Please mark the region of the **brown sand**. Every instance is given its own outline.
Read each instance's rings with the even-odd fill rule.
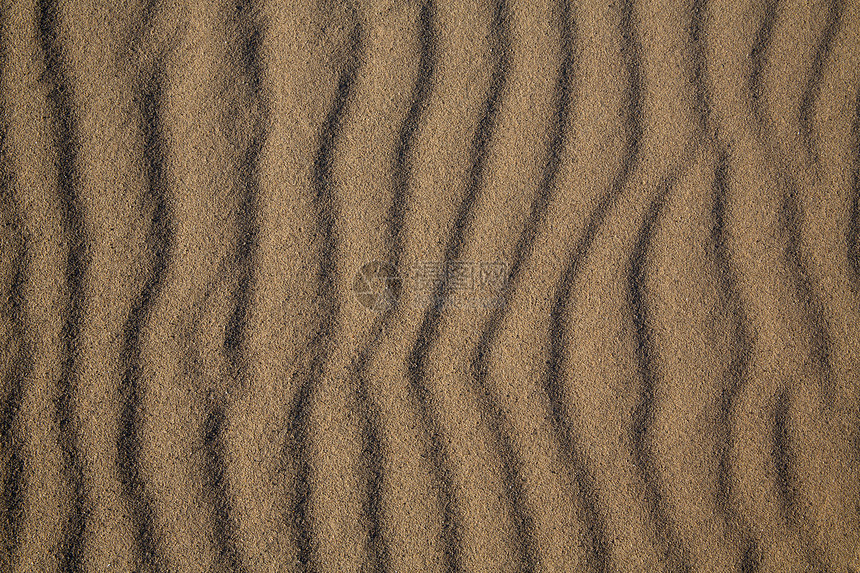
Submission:
[[[0,438],[0,571],[627,572],[860,572],[860,2],[788,0],[453,0],[337,2],[333,0],[148,1],[4,0],[0,9],[0,180],[2,199]],[[492,306],[480,309],[477,289],[461,291],[453,274],[427,287],[440,304],[417,303],[418,270],[461,260],[470,273],[495,260],[506,266]],[[371,260],[390,270],[378,283],[355,273]],[[366,309],[379,293],[400,294],[392,304]]]

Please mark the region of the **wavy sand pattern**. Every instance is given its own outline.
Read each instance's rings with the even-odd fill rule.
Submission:
[[[0,571],[600,572],[860,572],[860,2],[840,0],[418,0],[173,1],[3,0],[0,15],[0,214],[2,218],[0,439]],[[452,304],[461,293],[454,273],[428,283],[430,305],[409,298],[419,270],[447,262],[504,263],[495,306]],[[356,272],[369,260],[389,263],[403,287],[395,303],[369,311],[354,294]]]

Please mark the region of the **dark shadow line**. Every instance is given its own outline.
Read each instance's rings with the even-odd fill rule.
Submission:
[[[402,234],[406,207],[410,198],[410,183],[412,171],[412,148],[416,131],[419,129],[432,88],[437,62],[438,43],[435,34],[435,5],[433,0],[426,0],[422,3],[419,15],[419,32],[420,52],[417,77],[412,92],[411,103],[403,122],[400,127],[395,150],[393,170],[393,196],[386,220],[386,225],[389,242],[389,259],[399,276],[399,264],[402,258],[403,242]]]
[[[13,346],[15,354],[2,386],[6,390],[0,409],[0,442],[7,451],[8,459],[1,485],[0,502],[2,509],[2,554],[8,561],[3,561],[10,571],[15,570],[14,566],[19,546],[23,510],[24,468],[23,437],[18,420],[22,404],[25,380],[30,377],[33,369],[32,349],[27,336],[28,329],[24,297],[24,289],[28,279],[29,244],[22,227],[20,213],[8,185],[12,177],[6,170],[5,133],[0,133],[0,150],[2,166],[0,199],[11,208],[13,220],[12,225],[18,236],[13,276],[8,299],[3,306],[8,305],[8,314],[11,324],[9,346]]]
[[[7,139],[9,126],[5,97],[0,97],[0,201],[10,213],[10,226],[16,237],[12,279],[8,293],[8,300],[2,302],[11,324],[9,346],[15,344],[15,357],[1,387],[6,390],[0,408],[0,442],[7,451],[8,458],[0,487],[0,511],[2,515],[2,538],[0,552],[4,559],[3,563],[10,571],[14,571],[20,540],[20,533],[23,510],[24,470],[23,436],[19,427],[18,417],[21,409],[25,381],[31,376],[33,368],[32,350],[27,334],[29,330],[25,308],[24,291],[28,278],[30,246],[24,228],[20,206],[13,189],[14,179],[8,156]],[[7,23],[5,13],[0,16],[0,76],[8,64],[7,39],[4,33]]]
[[[572,250],[557,286],[550,317],[550,350],[544,377],[544,389],[550,404],[550,417],[563,459],[569,460],[581,499],[580,518],[587,527],[587,559],[591,569],[601,573],[612,571],[611,554],[612,541],[607,531],[605,518],[600,508],[600,498],[577,435],[568,418],[562,380],[567,366],[565,357],[567,321],[566,316],[576,280],[608,211],[617,201],[627,184],[638,162],[643,134],[642,109],[641,49],[634,29],[632,0],[624,0],[620,5],[619,33],[622,39],[621,46],[623,64],[627,74],[627,84],[625,88],[626,110],[623,127],[627,139],[621,163],[609,187],[590,214],[582,235]]]
[[[235,266],[237,278],[237,287],[233,295],[233,309],[225,330],[224,349],[233,374],[244,385],[247,374],[246,347],[248,312],[254,285],[254,269],[258,251],[260,178],[260,156],[265,140],[269,114],[268,104],[264,100],[261,87],[263,75],[260,48],[263,32],[255,19],[255,6],[248,0],[242,0],[237,7],[238,27],[244,32],[238,64],[241,76],[247,80],[248,89],[246,94],[250,100],[251,114],[251,136],[239,167],[237,191],[240,197],[236,215],[236,222],[238,239],[235,251]]]
[[[810,350],[812,360],[818,371],[825,403],[833,403],[836,391],[836,383],[831,358],[832,340],[829,333],[830,328],[821,302],[813,287],[807,270],[809,266],[801,247],[801,230],[804,224],[802,209],[797,200],[797,184],[787,172],[782,178],[785,191],[780,215],[782,226],[787,238],[785,257],[787,265],[791,272],[798,299],[802,305],[806,321],[811,331]]]
[[[740,573],[755,573],[761,569],[761,553],[756,542],[752,542],[746,546],[740,564]]]
[[[310,466],[308,446],[308,411],[310,407],[311,381],[306,379],[300,386],[290,416],[290,422],[288,442],[285,448],[285,455],[294,460],[298,466],[295,477],[295,500],[292,514],[289,518],[295,530],[299,571],[310,572],[317,570],[312,560],[312,536],[309,522],[310,478]],[[308,378],[318,374],[321,368],[317,367],[315,371],[309,373]]]
[[[803,255],[801,234],[804,221],[802,208],[797,199],[798,185],[792,174],[786,169],[782,169],[778,176],[779,183],[784,190],[780,216],[780,223],[787,240],[785,260],[792,274],[795,290],[804,310],[804,317],[811,331],[811,355],[821,378],[823,394],[827,403],[831,403],[835,392],[835,383],[831,358],[832,341],[829,334],[829,327],[821,302],[814,289],[808,273],[808,262]],[[801,131],[810,156],[817,161],[817,154],[813,147],[811,128],[811,115],[822,77],[824,64],[841,21],[842,0],[831,0],[826,29],[817,48],[809,78],[804,91],[799,112]],[[769,43],[770,29],[762,43],[762,49],[756,64],[760,71],[764,61],[764,53]],[[760,129],[767,129],[768,124],[760,114],[759,119]]]
[[[233,525],[231,519],[230,500],[227,489],[227,479],[225,475],[225,456],[223,438],[223,432],[226,419],[224,408],[217,398],[210,398],[204,422],[203,433],[203,467],[206,478],[204,483],[210,495],[214,517],[214,532],[218,550],[217,558],[221,567],[228,571],[243,572],[247,570],[243,564],[233,537]]]
[[[817,372],[817,379],[826,405],[833,403],[836,391],[836,382],[831,359],[832,340],[829,333],[830,327],[821,302],[814,288],[808,272],[809,264],[802,250],[802,229],[804,225],[804,213],[797,199],[798,185],[792,174],[784,167],[777,175],[777,182],[783,190],[783,198],[779,215],[780,229],[786,239],[784,255],[785,263],[790,272],[798,303],[802,306],[802,315],[810,331],[810,358]],[[824,570],[823,550],[817,542],[810,525],[810,518],[802,508],[796,495],[783,497],[786,523],[797,530],[798,535],[803,542],[803,554],[816,571]],[[813,74],[804,96],[811,98],[821,78],[821,61]],[[839,15],[832,6],[828,19],[828,34],[834,34]],[[828,47],[829,41],[820,46],[815,58],[824,57],[822,50]],[[790,464],[794,459],[787,455],[778,463]],[[767,129],[768,124],[759,116],[760,129]],[[803,101],[811,106],[813,99]],[[788,473],[792,469],[786,464],[785,469]],[[783,494],[788,493],[788,489],[780,489]],[[775,162],[780,163],[779,158],[774,157]]]
[[[821,557],[820,551],[801,522],[801,516],[798,510],[798,479],[794,470],[795,462],[789,429],[790,419],[790,390],[781,390],[777,397],[773,412],[772,457],[776,472],[776,483],[782,516],[786,523],[793,524],[800,534],[801,540],[805,542],[802,547],[798,548],[808,562],[807,566],[809,571],[816,573],[822,573],[828,570]]]
[[[476,371],[481,371],[486,361],[486,355],[496,339],[501,323],[507,315],[510,298],[519,281],[523,265],[532,251],[533,245],[540,227],[544,222],[549,205],[556,190],[556,180],[566,140],[566,128],[572,105],[572,88],[575,63],[574,48],[574,35],[569,0],[560,0],[560,22],[563,57],[555,90],[556,107],[547,148],[548,152],[537,194],[531,204],[528,218],[514,248],[512,260],[503,288],[502,297],[504,304],[494,312],[482,334],[476,355]]]
[[[490,33],[491,43],[490,52],[494,61],[489,90],[471,146],[470,166],[466,191],[456,213],[444,256],[445,262],[457,260],[463,248],[467,228],[474,217],[474,207],[483,185],[489,147],[496,128],[503,93],[507,84],[510,66],[510,34],[508,16],[507,0],[494,0],[495,8]],[[447,281],[441,281],[436,289],[437,299],[447,295],[449,291]],[[431,309],[425,314],[425,318],[438,314]],[[430,321],[428,333],[438,327]],[[423,346],[417,342],[415,347]]]
[[[729,190],[729,166],[730,158],[714,128],[714,138],[718,147],[712,191],[713,200],[711,214],[712,221],[711,240],[713,255],[718,271],[721,300],[731,317],[730,359],[720,398],[719,410],[720,416],[719,426],[724,438],[720,447],[717,480],[717,501],[727,523],[740,538],[739,542],[743,553],[740,569],[744,572],[757,571],[760,553],[757,540],[750,535],[750,526],[738,512],[733,501],[731,449],[735,439],[732,430],[732,422],[736,401],[749,372],[749,358],[752,354],[753,342],[747,324],[748,320],[742,304],[737,283],[737,277],[726,241],[726,200]]]
[[[8,560],[6,564],[11,572],[17,556],[19,546],[23,508],[24,470],[24,454],[22,446],[23,438],[18,427],[18,420],[23,394],[23,382],[32,369],[32,359],[20,325],[22,311],[20,307],[20,282],[23,278],[23,272],[16,270],[16,277],[13,286],[15,292],[12,294],[13,318],[16,322],[14,337],[19,339],[24,348],[20,349],[14,365],[4,381],[4,387],[9,388],[2,402],[2,420],[0,420],[0,441],[8,451],[8,460],[3,477],[2,488],[2,520],[3,542],[2,553]]]
[[[846,238],[848,257],[854,274],[853,281],[856,295],[860,295],[860,93],[858,93],[854,107],[854,116],[850,137],[855,150],[852,168],[852,188],[851,211]]]
[[[653,520],[658,541],[663,550],[665,560],[672,571],[690,572],[691,568],[687,551],[678,543],[675,529],[670,516],[671,512],[663,496],[659,483],[660,473],[655,463],[650,433],[659,404],[656,394],[658,375],[654,362],[654,351],[655,345],[650,325],[651,319],[648,310],[648,298],[645,286],[650,245],[659,224],[659,219],[669,195],[676,182],[677,176],[671,174],[662,184],[661,189],[650,204],[629,260],[628,289],[636,342],[636,356],[641,384],[638,402],[634,408],[632,418],[631,439],[634,463],[645,489],[645,504]]]
[[[135,531],[135,555],[138,566],[147,571],[164,571],[164,562],[155,530],[153,505],[145,487],[145,481],[141,473],[141,383],[142,365],[141,332],[151,318],[153,306],[162,290],[163,282],[169,266],[173,234],[172,211],[168,203],[168,193],[164,170],[164,154],[165,144],[161,119],[163,100],[163,70],[159,62],[150,76],[141,85],[140,101],[147,186],[144,202],[152,209],[151,222],[146,241],[151,258],[151,268],[141,291],[130,312],[123,330],[123,345],[120,358],[124,371],[119,390],[122,401],[120,420],[120,431],[117,441],[118,458],[117,469],[124,497]]]
[[[428,354],[440,335],[439,327],[444,305],[435,301],[445,301],[449,293],[447,275],[435,288],[431,306],[426,310],[406,363],[411,398],[415,401],[423,429],[431,443],[428,451],[443,510],[442,521],[443,530],[442,537],[446,555],[446,572],[461,571],[462,538],[460,521],[449,464],[450,457],[432,395],[426,384]],[[452,228],[444,255],[444,262],[456,260],[462,251],[466,231],[473,217],[476,200],[483,185],[489,146],[495,130],[503,92],[506,87],[510,65],[510,35],[506,0],[496,0],[490,34],[491,56],[494,60],[489,91],[472,143],[468,184],[452,224]]]
[[[356,379],[358,385],[356,401],[363,416],[362,439],[362,459],[366,465],[365,472],[365,498],[362,510],[368,524],[367,550],[368,554],[368,571],[381,573],[389,570],[390,550],[383,531],[384,511],[382,504],[382,495],[384,475],[384,456],[383,445],[380,438],[381,416],[369,395],[366,378],[358,372]]]
[[[726,200],[729,190],[729,154],[712,117],[712,91],[707,67],[706,46],[707,36],[703,25],[708,11],[708,0],[694,0],[691,8],[690,31],[692,67],[692,79],[696,102],[693,108],[698,117],[700,135],[716,155],[712,187],[711,228],[711,248],[718,275],[720,300],[729,315],[731,325],[730,358],[720,398],[718,429],[723,439],[716,441],[718,457],[716,504],[728,528],[736,535],[742,553],[738,568],[742,573],[752,573],[759,568],[760,554],[757,542],[750,533],[751,527],[736,509],[731,482],[732,469],[731,453],[734,436],[732,430],[732,416],[737,397],[747,375],[749,358],[752,349],[751,336],[747,328],[747,317],[741,302],[736,275],[726,242]]]
[[[531,253],[539,228],[544,222],[549,204],[556,190],[557,176],[566,140],[566,129],[572,105],[572,88],[575,69],[575,33],[569,0],[559,0],[558,20],[560,31],[562,60],[555,88],[555,109],[548,139],[547,154],[539,187],[531,205],[528,219],[515,245],[512,261],[500,295],[503,302],[492,314],[479,340],[470,369],[483,418],[487,421],[500,454],[505,482],[510,486],[506,496],[515,516],[515,526],[523,554],[523,570],[538,571],[543,569],[536,547],[533,514],[527,503],[523,486],[522,463],[515,451],[508,431],[506,417],[492,393],[486,386],[489,355],[498,338],[499,331],[508,313],[513,292],[519,284],[524,263]]]
[[[846,244],[849,262],[853,272],[852,280],[855,297],[860,296],[860,92],[857,93],[854,109],[854,117],[851,130],[851,140],[855,150],[852,168],[852,194],[849,223],[846,235]],[[855,455],[855,463],[860,463],[860,435],[856,439],[854,451]],[[860,504],[856,509],[860,514]],[[855,407],[860,405],[855,403]]]
[[[820,302],[812,290],[806,269],[806,265],[799,248],[800,238],[800,213],[795,200],[796,189],[792,181],[788,181],[784,200],[782,217],[788,234],[788,245],[786,251],[787,262],[793,276],[795,288],[803,305],[804,313],[812,333],[810,344],[811,357],[821,379],[825,404],[831,404],[835,397],[836,385],[830,359],[831,340],[829,336],[827,323]],[[777,440],[778,451],[777,465],[784,470],[780,475],[784,487],[780,489],[784,507],[786,522],[796,528],[804,543],[803,552],[814,571],[822,571],[826,569],[822,555],[823,551],[815,539],[815,535],[811,528],[810,518],[802,508],[790,478],[795,475],[791,468],[795,458],[790,454],[788,433],[780,433],[784,441]],[[786,412],[781,413],[777,407],[777,421],[785,425],[787,421],[787,408],[788,398],[787,394],[781,397],[786,403]]]
[[[200,443],[200,490],[211,521],[213,538],[215,569],[219,571],[245,571],[238,550],[234,542],[231,517],[232,510],[226,474],[226,456],[224,440],[224,428],[226,421],[225,390],[217,385],[224,382],[224,378],[213,379],[205,375],[204,354],[198,341],[203,337],[200,319],[219,292],[228,288],[229,280],[225,273],[219,273],[215,279],[207,284],[200,298],[192,305],[190,317],[178,336],[183,350],[181,360],[183,369],[182,378],[202,382],[196,387],[202,407],[202,422],[198,436]]]
[[[845,3],[841,0],[831,0],[828,12],[826,25],[821,38],[816,49],[806,87],[803,93],[799,110],[799,122],[802,136],[808,155],[814,164],[819,163],[820,157],[813,137],[812,120],[813,109],[820,93],[820,87],[823,76],[824,67],[831,51],[834,39],[841,26]]]
[[[811,331],[810,356],[820,378],[822,391],[826,398],[833,395],[835,385],[830,358],[830,341],[820,302],[812,289],[807,270],[808,266],[801,251],[801,228],[803,224],[803,215],[797,202],[797,182],[781,165],[775,179],[784,193],[779,215],[780,230],[786,238],[785,263],[790,272],[798,301],[803,307],[803,317]],[[770,121],[765,117],[761,99],[763,95],[762,91],[761,78],[772,38],[780,0],[769,0],[765,15],[750,53],[751,66],[748,86],[759,139],[763,144]],[[796,530],[799,539],[803,542],[802,553],[814,570],[821,571],[823,566],[820,548],[806,524],[808,516],[801,510],[795,495],[786,495],[789,491],[782,487],[783,516],[788,527]],[[776,440],[777,465],[785,464],[785,478],[790,477],[792,459],[787,452],[779,449],[780,441]],[[780,163],[779,157],[771,157],[776,163]],[[778,403],[777,408],[777,424],[780,415]]]
[[[236,273],[236,286],[232,295],[232,309],[226,325],[223,347],[231,378],[226,384],[248,390],[248,376],[247,341],[248,317],[255,278],[254,271],[258,253],[260,177],[260,157],[266,136],[269,111],[262,92],[263,71],[260,53],[263,31],[257,20],[257,7],[252,0],[244,0],[236,4],[232,20],[235,24],[240,42],[236,64],[239,73],[246,82],[247,88],[240,91],[240,96],[246,96],[250,111],[250,125],[227,125],[228,129],[250,129],[250,135],[237,175],[237,193],[239,197],[236,213],[236,226],[237,240],[234,253],[234,264],[227,267],[227,273]],[[246,561],[237,542],[237,534],[226,469],[226,456],[223,432],[226,418],[224,398],[218,397],[208,403],[204,434],[206,465],[214,512],[214,532],[221,564],[228,570],[240,572],[247,571]]]
[[[747,81],[747,88],[750,94],[752,111],[759,124],[763,124],[765,120],[762,107],[763,87],[761,81],[768,50],[770,46],[781,0],[767,0],[765,6],[765,12],[762,22],[757,31],[749,53],[750,63],[750,69]]]
[[[519,570],[525,572],[544,571],[536,548],[534,517],[527,504],[522,468],[524,464],[516,453],[506,424],[505,415],[497,402],[493,399],[485,385],[486,369],[481,374],[476,373],[474,384],[480,411],[485,422],[489,426],[501,463],[501,470],[505,487],[507,485],[506,496],[514,517],[514,527],[518,547],[521,554]],[[478,366],[473,362],[472,370]]]
[[[690,43],[691,77],[695,95],[693,109],[697,119],[699,136],[707,141],[712,136],[717,137],[711,128],[712,118],[711,101],[712,97],[707,75],[707,60],[705,46],[706,34],[704,30],[704,19],[707,13],[708,0],[693,0],[691,5],[689,31]]]
[[[772,457],[776,472],[776,483],[779,494],[780,508],[784,520],[788,523],[797,523],[797,481],[795,473],[792,469],[794,462],[794,456],[791,446],[791,439],[789,434],[790,398],[788,390],[781,390],[777,397],[773,412]],[[810,561],[811,570],[817,572],[824,571],[823,565],[814,551],[807,547],[801,547],[801,551]]]
[[[300,571],[311,572],[318,570],[313,561],[313,545],[310,506],[312,472],[309,447],[308,417],[313,394],[316,390],[316,381],[321,377],[330,352],[330,341],[337,328],[336,324],[340,306],[335,287],[337,269],[338,237],[336,222],[338,207],[333,187],[331,168],[335,146],[341,132],[344,117],[363,55],[363,28],[356,18],[349,42],[349,53],[339,77],[334,100],[320,131],[319,146],[315,157],[313,173],[313,202],[316,213],[316,232],[320,239],[320,264],[316,278],[318,297],[320,304],[318,326],[308,345],[311,358],[307,373],[302,380],[291,409],[286,455],[292,458],[298,466],[295,478],[295,502],[292,514],[292,524],[295,531]]]
[[[788,391],[783,390],[777,397],[773,413],[772,455],[775,465],[781,508],[785,521],[790,521],[793,516],[794,481],[790,466],[789,438],[787,426],[789,403]]]
[[[390,550],[383,531],[384,511],[382,506],[385,454],[381,438],[382,417],[370,393],[366,372],[371,360],[377,353],[387,327],[402,308],[402,277],[389,287],[396,289],[394,301],[373,324],[371,335],[351,363],[348,378],[356,383],[356,403],[362,422],[362,458],[366,464],[365,487],[365,500],[362,510],[368,526],[369,571],[382,572],[389,570]],[[435,7],[432,0],[426,0],[421,5],[418,17],[418,28],[420,51],[417,76],[412,91],[411,102],[399,130],[392,168],[393,194],[386,218],[388,261],[392,266],[396,277],[401,275],[402,235],[406,206],[409,200],[412,169],[412,146],[430,95],[436,66],[437,43],[434,34]],[[444,555],[447,560],[447,550]]]
[[[69,82],[65,73],[65,58],[59,36],[58,9],[57,0],[39,0],[37,11],[38,40],[44,55],[46,66],[42,80],[49,88],[47,96],[51,110],[53,143],[56,154],[57,184],[61,206],[60,217],[68,246],[66,265],[66,282],[68,298],[62,332],[63,357],[54,405],[60,446],[64,462],[63,473],[71,490],[71,505],[58,551],[61,567],[65,571],[75,573],[83,569],[83,538],[90,505],[84,486],[83,463],[80,456],[78,443],[79,425],[75,418],[74,399],[77,383],[78,342],[80,335],[85,293],[85,276],[88,263],[88,242],[80,200],[76,187],[78,183],[77,162],[79,146],[74,103]]]
[[[780,214],[782,230],[787,237],[786,262],[792,274],[795,289],[804,309],[805,319],[812,331],[811,346],[812,357],[822,379],[822,390],[827,400],[832,397],[835,385],[830,357],[832,344],[820,302],[815,294],[807,273],[808,266],[802,255],[800,231],[803,223],[803,215],[797,202],[797,184],[787,171],[783,170],[777,175],[778,184],[785,190]],[[761,99],[763,95],[762,91],[761,78],[777,17],[780,0],[768,0],[765,16],[758,30],[750,54],[751,65],[748,81],[753,113],[758,123],[759,137],[763,136],[762,132],[769,124],[765,117]],[[804,96],[810,98],[807,103],[811,106],[816,87],[820,83],[823,61],[813,70],[813,74]],[[833,7],[829,16],[828,34],[834,34],[840,15]],[[822,50],[829,49],[830,40],[820,46],[816,58],[822,58],[826,55]]]

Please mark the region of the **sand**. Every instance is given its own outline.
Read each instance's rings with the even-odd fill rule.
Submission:
[[[331,0],[149,1],[15,0],[0,5],[0,243],[0,571],[603,572],[860,572],[860,2],[792,0],[452,0],[335,2]]]

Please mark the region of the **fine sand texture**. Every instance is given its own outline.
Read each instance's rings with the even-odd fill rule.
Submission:
[[[860,573],[860,0],[0,0],[0,572],[617,573]]]

